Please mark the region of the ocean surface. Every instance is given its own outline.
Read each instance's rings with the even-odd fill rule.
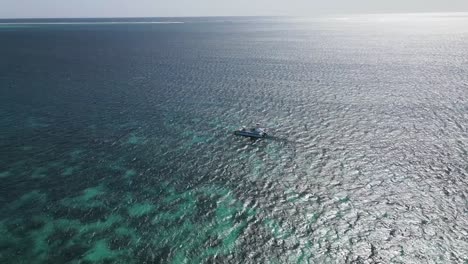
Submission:
[[[3,20],[0,30],[0,263],[468,263],[468,13],[432,14],[375,15],[320,18],[217,17],[211,18],[28,20]],[[231,132],[242,125],[250,126],[258,122],[269,128],[270,138],[255,141],[234,136]]]

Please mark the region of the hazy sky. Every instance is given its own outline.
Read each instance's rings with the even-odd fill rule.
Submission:
[[[394,12],[398,13],[405,12],[437,12],[468,11],[468,0],[0,0],[0,18],[67,17],[143,17],[166,16],[234,16],[243,15],[247,16],[258,15],[285,15],[312,16],[322,14],[369,13]]]

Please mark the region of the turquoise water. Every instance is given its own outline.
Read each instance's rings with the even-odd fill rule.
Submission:
[[[12,24],[0,26],[0,205],[0,263],[372,263],[463,263],[468,261],[467,182],[467,105],[468,71],[467,56],[468,16],[446,14],[420,16],[406,15],[368,16],[326,19],[238,18],[183,19],[180,24]],[[270,139],[253,141],[232,136],[232,129],[260,122],[270,129]]]

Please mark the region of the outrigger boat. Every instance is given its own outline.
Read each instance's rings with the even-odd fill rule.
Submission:
[[[248,129],[244,127],[241,128],[241,129],[234,131],[234,135],[247,137],[254,138],[264,138],[267,136],[266,129],[260,127],[260,124],[256,124],[256,127],[254,128]]]

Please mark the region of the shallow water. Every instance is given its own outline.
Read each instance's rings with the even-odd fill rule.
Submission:
[[[182,19],[183,24],[101,24],[0,26],[0,205],[0,263],[200,263],[204,262],[241,263],[371,263],[463,263],[468,261],[468,155],[468,16],[461,14],[439,15],[395,15],[316,19],[244,18]],[[262,121],[274,137],[265,140],[252,141],[232,136],[232,129]]]

